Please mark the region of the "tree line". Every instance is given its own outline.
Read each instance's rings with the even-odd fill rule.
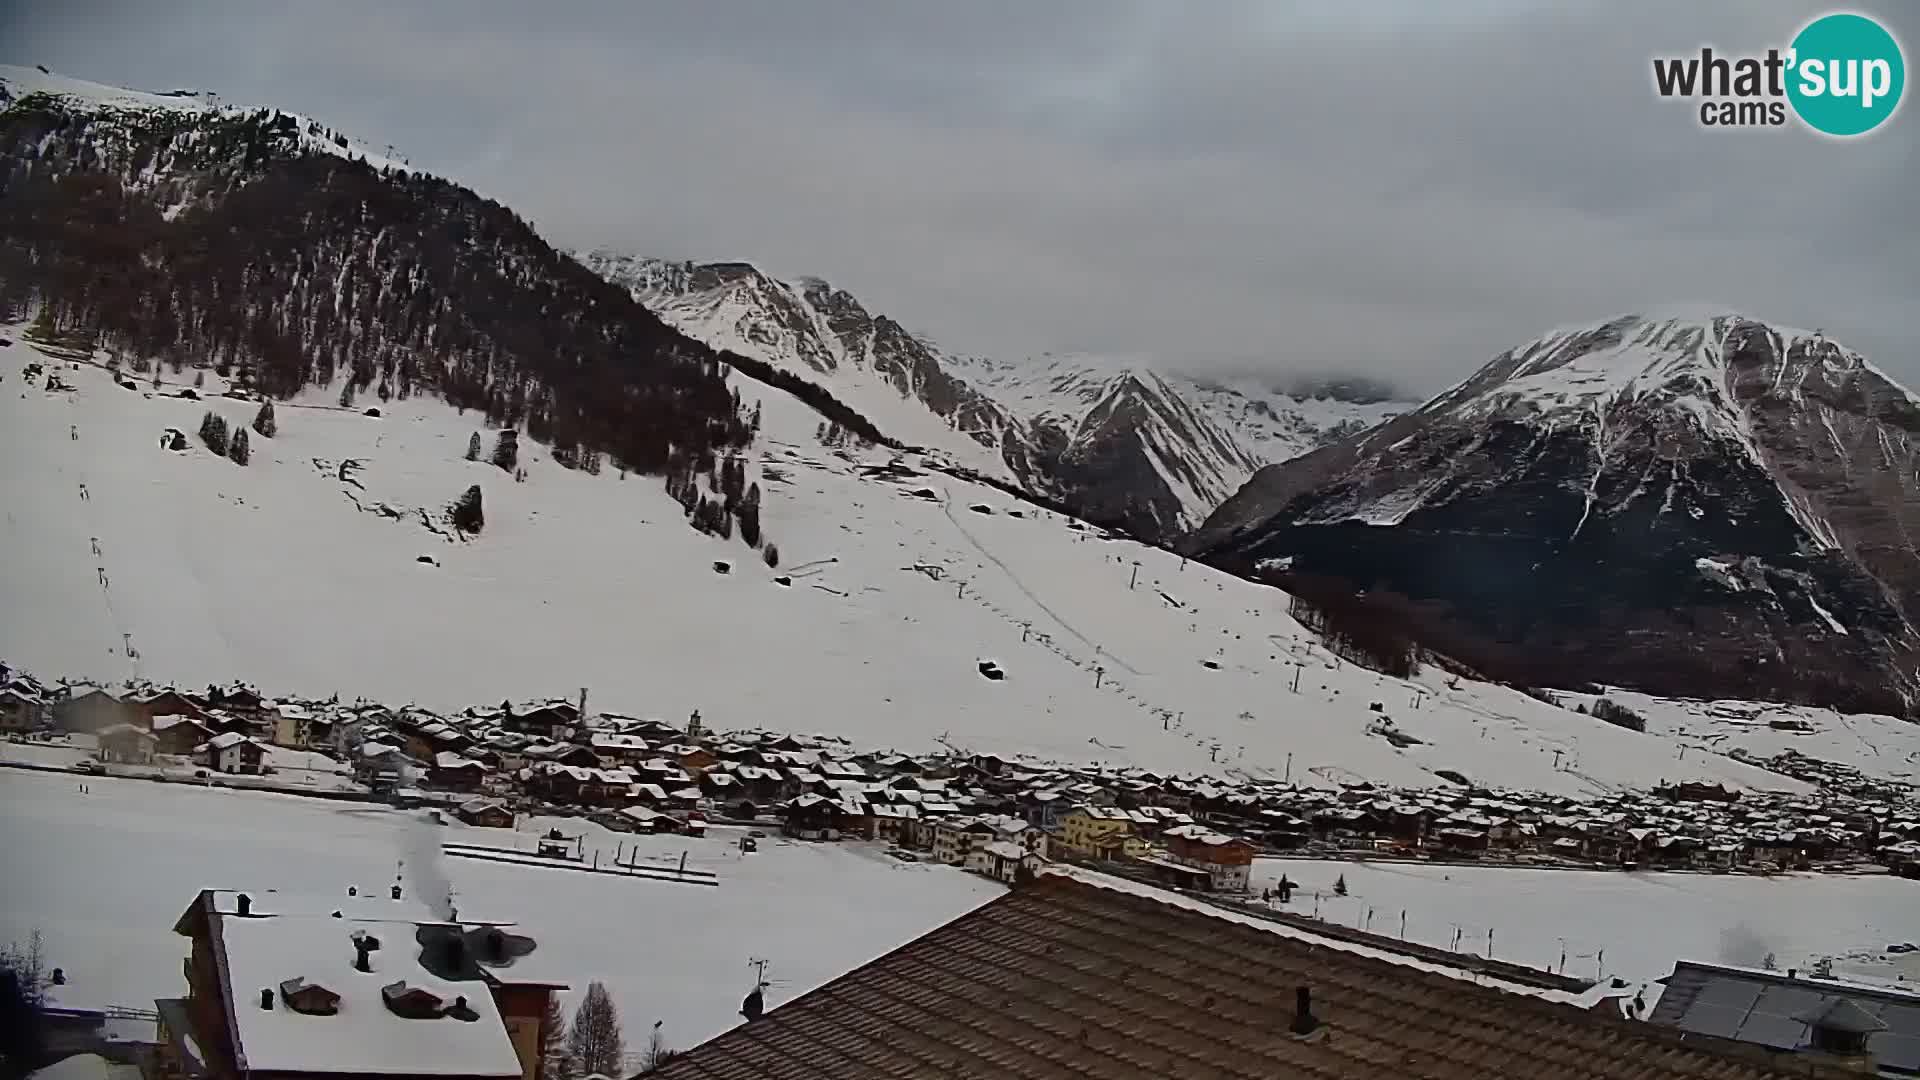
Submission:
[[[176,371],[206,362],[244,388],[282,399],[310,386],[339,385],[344,405],[370,393],[384,401],[428,392],[555,447],[558,462],[596,472],[605,459],[621,470],[664,476],[692,473],[719,485],[718,464],[748,446],[760,420],[729,384],[728,368],[794,395],[832,421],[875,442],[888,442],[871,422],[814,384],[755,360],[710,349],[663,324],[620,289],[549,245],[512,210],[439,178],[304,150],[291,118],[266,109],[254,114],[87,113],[35,94],[0,112],[0,317],[17,317],[37,304],[55,330],[81,330],[111,352]],[[728,500],[736,512],[746,502],[744,491]]]

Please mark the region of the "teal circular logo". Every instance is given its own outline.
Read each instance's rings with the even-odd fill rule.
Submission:
[[[1834,13],[1818,18],[1801,29],[1792,42],[1791,72],[1787,92],[1793,109],[1805,124],[1826,135],[1846,137],[1864,134],[1883,124],[1897,109],[1904,90],[1904,60],[1898,43],[1889,31],[1871,18],[1851,13]]]

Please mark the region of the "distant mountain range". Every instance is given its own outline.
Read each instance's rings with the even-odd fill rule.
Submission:
[[[889,436],[950,454],[957,462],[1059,500],[1091,519],[1117,524],[1144,538],[1166,542],[1197,526],[1261,466],[1291,458],[1414,406],[1382,385],[1362,380],[1289,380],[1277,386],[1252,377],[1206,380],[1135,360],[1093,356],[1045,356],[1014,362],[950,355],[819,278],[775,279],[749,264],[670,262],[603,250],[576,256],[677,329],[718,349],[734,351],[815,381],[870,419]]]
[[[1602,680],[1668,692],[1803,698],[1901,714],[1916,702],[1920,607],[1920,401],[1857,353],[1825,337],[1725,311],[1635,314],[1557,331],[1506,353],[1425,405],[1378,427],[1261,471],[1182,543],[1186,550],[1228,568],[1332,577],[1408,601],[1404,619],[1420,626],[1422,639],[1547,684]]]

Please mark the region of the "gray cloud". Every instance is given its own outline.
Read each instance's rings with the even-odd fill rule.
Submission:
[[[1796,3],[1562,5],[1520,0],[1346,4],[1085,2],[928,4],[843,0],[567,4],[556,13],[505,2],[292,5],[196,0],[173,6],[57,0],[9,5],[0,20],[8,58],[113,83],[201,87],[309,114],[513,205],[561,244],[611,246],[669,257],[748,259],[779,275],[820,274],[956,351],[1009,355],[1072,350],[1150,354],[1194,369],[1352,369],[1431,389],[1550,325],[1677,301],[1720,303],[1832,333],[1911,382],[1920,382],[1920,335],[1901,317],[1920,283],[1911,179],[1920,125],[1910,103],[1890,128],[1860,143],[1836,144],[1798,130],[1704,132],[1687,105],[1654,99],[1650,56],[1781,44],[1811,12]],[[1920,22],[1893,4],[1868,5],[1915,49]]]

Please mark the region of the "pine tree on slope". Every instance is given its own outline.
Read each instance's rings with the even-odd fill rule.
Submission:
[[[575,1075],[568,1053],[568,1032],[566,1015],[557,1000],[549,995],[540,1026],[540,1059],[536,1080],[572,1080]]]
[[[243,466],[248,465],[250,461],[250,447],[248,429],[241,427],[232,432],[228,448],[228,456],[235,464]]]
[[[465,460],[472,461],[478,461],[483,451],[482,443],[479,432],[475,432],[471,435]]]
[[[580,1005],[575,1012],[569,1034],[568,1045],[573,1065],[580,1076],[596,1075],[618,1078],[624,1075],[624,1044],[616,1008],[604,984],[596,980],[590,984]]]
[[[270,400],[263,403],[252,424],[253,430],[262,436],[268,438],[274,438],[277,434],[277,422],[273,404]]]

